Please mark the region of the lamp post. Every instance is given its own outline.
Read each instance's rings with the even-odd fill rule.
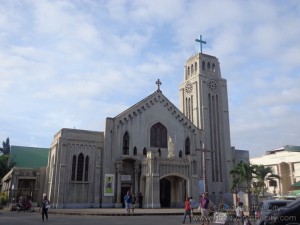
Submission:
[[[205,149],[204,147],[204,143],[200,146],[203,148],[197,149],[194,150],[199,151],[202,153],[202,161],[203,169],[202,176],[203,180],[204,192],[207,192],[207,187],[206,172],[206,154],[204,153],[209,152],[214,152],[213,150]]]

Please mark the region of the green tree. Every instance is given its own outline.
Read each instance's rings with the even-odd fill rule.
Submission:
[[[0,148],[0,152],[4,154],[9,155],[10,151],[10,142],[8,137],[5,142],[3,140],[2,146],[4,147]]]
[[[0,180],[15,166],[15,162],[14,161],[9,159],[10,147],[10,145],[9,138],[7,138],[5,143],[3,140],[3,148],[0,148],[0,152],[2,153],[0,156]]]
[[[3,155],[0,155],[0,180],[15,166],[15,162],[14,162],[11,160],[9,160],[9,155],[5,154],[1,154]]]
[[[241,184],[245,182],[247,183],[247,187],[251,187],[251,185],[253,169],[252,165],[248,162],[246,162],[240,161],[237,165],[236,163],[234,167],[230,172],[230,173],[233,178],[232,190],[238,189]]]
[[[275,173],[272,167],[270,167],[262,165],[253,165],[253,179],[254,177],[253,185],[254,193],[257,195],[262,194],[260,195],[264,196],[266,190],[266,186],[265,182],[277,179],[281,179],[279,175],[275,174]]]

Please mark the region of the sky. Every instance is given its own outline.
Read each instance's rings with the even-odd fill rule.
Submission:
[[[287,145],[300,145],[300,1],[294,0],[223,0],[106,0],[0,0],[0,142],[5,141],[8,136],[12,145],[50,148],[55,134],[62,128],[72,128],[96,131],[104,131],[106,117],[114,117],[126,109],[154,92],[157,88],[155,82],[158,78],[162,81],[161,90],[166,97],[179,107],[179,86],[183,81],[184,64],[188,58],[200,51],[199,43],[194,41],[201,36],[208,43],[203,46],[203,53],[217,57],[220,62],[222,77],[227,80],[228,88],[231,145],[237,149],[250,150],[250,157],[265,155],[265,151]]]

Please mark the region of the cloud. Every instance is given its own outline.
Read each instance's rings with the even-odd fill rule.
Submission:
[[[162,92],[179,107],[178,87],[183,81],[183,67],[186,59],[199,50],[199,44],[194,41],[201,34],[207,43],[203,48],[204,53],[215,56],[219,59],[223,78],[227,79],[231,136],[231,143],[238,149],[249,149],[252,156],[262,154],[267,150],[288,144],[300,145],[298,131],[299,111],[300,57],[299,26],[300,4],[296,1],[281,2],[267,1],[191,1],[177,0],[155,1],[124,0],[102,1],[29,1],[4,1],[0,8],[0,103],[3,109],[0,113],[0,121],[4,130],[0,130],[0,136],[4,140],[9,136],[13,145],[19,145],[48,147],[57,131],[64,127],[104,131],[106,117],[113,117],[150,94],[156,90],[155,81],[159,78],[162,82]]]

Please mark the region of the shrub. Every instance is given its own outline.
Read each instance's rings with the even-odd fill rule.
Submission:
[[[0,192],[0,205],[5,205],[6,204],[8,200],[8,196],[6,192]]]

